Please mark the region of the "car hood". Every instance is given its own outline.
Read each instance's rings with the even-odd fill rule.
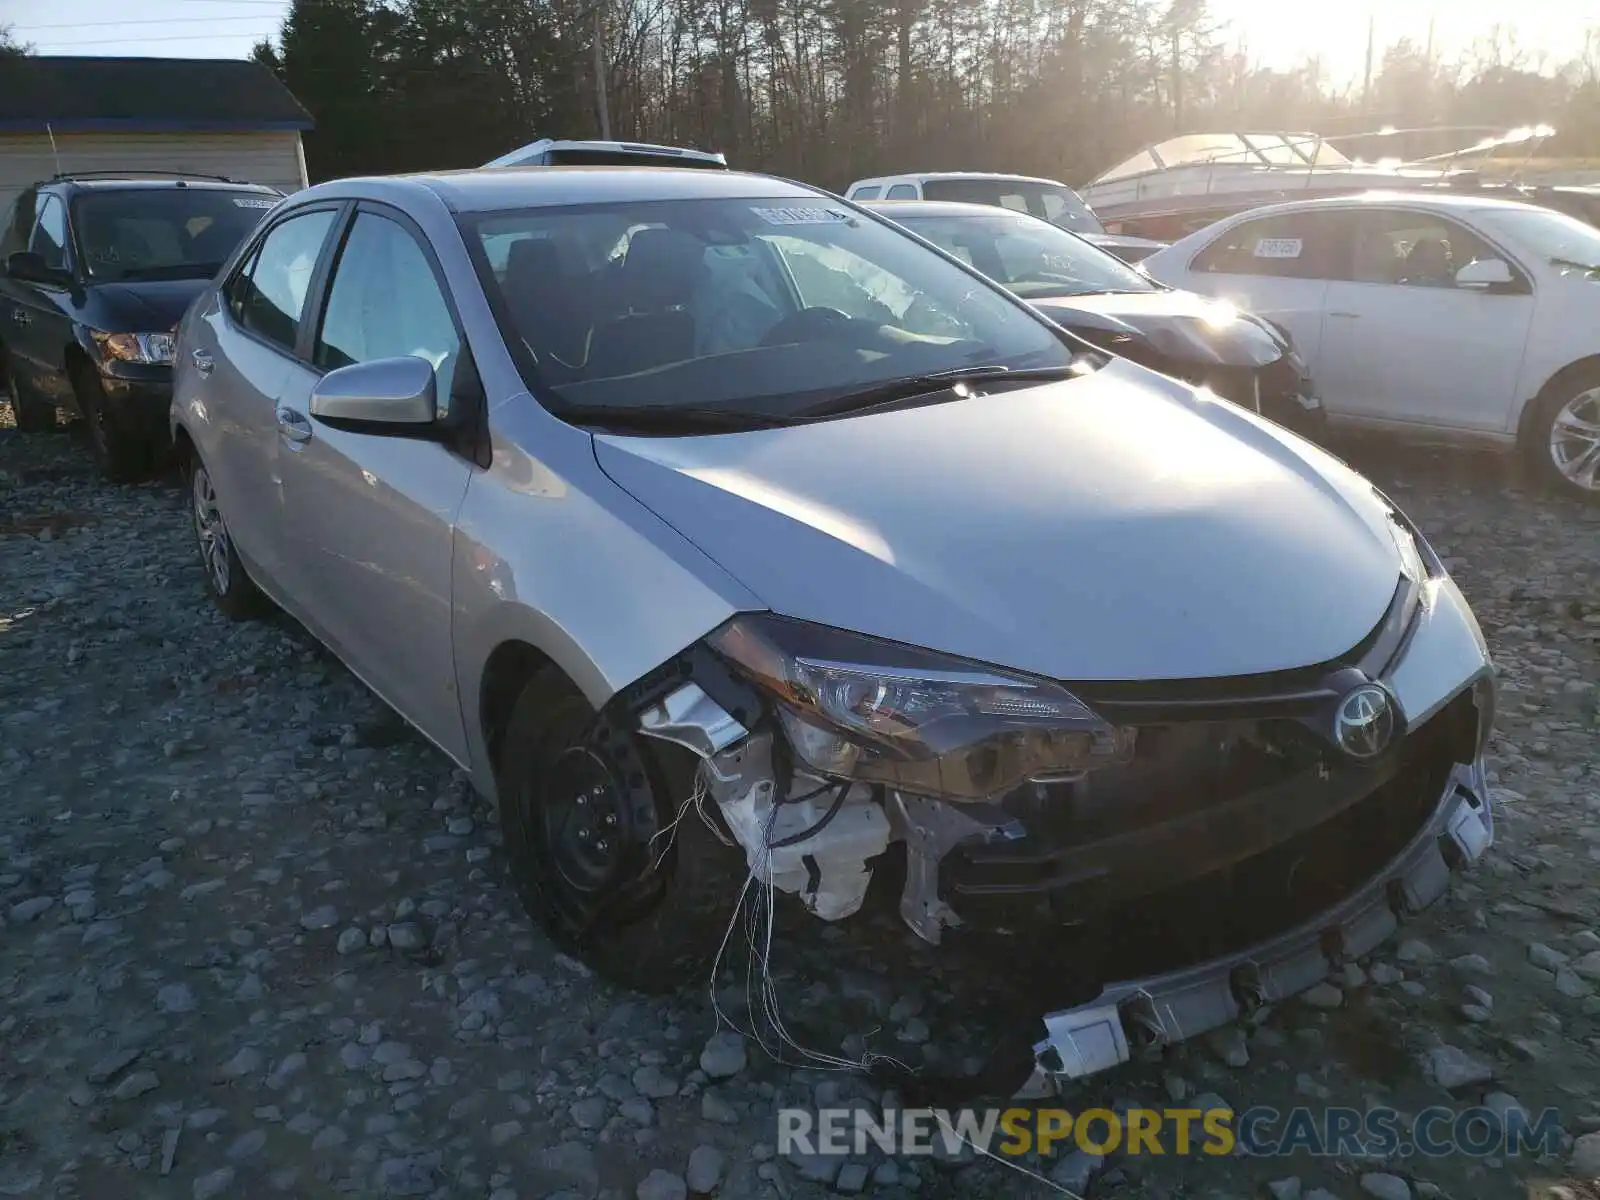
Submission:
[[[1133,335],[1172,361],[1231,367],[1262,367],[1278,360],[1287,350],[1272,332],[1254,317],[1196,293],[1164,289],[1147,293],[1105,294],[1030,299],[1029,304],[1056,323],[1071,330]],[[1104,338],[1090,337],[1099,344],[1108,345]]]
[[[1168,243],[1129,235],[1105,233],[1080,235],[1086,240],[1098,247],[1128,262],[1138,262],[1159,250],[1166,248]]]
[[[1237,408],[1122,360],[1088,377],[1031,388],[794,427],[689,437],[595,436],[596,458],[612,480],[694,543],[777,613],[1064,680],[1191,679],[1266,672],[1320,664],[1351,650],[1380,622],[1401,576],[1386,509],[1369,483],[1311,444]]]
[[[188,307],[212,281],[208,278],[101,284],[94,289],[97,297],[94,305],[93,324],[107,332],[166,332],[178,324]]]

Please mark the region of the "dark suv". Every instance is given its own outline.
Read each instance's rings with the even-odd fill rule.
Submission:
[[[98,466],[109,479],[130,480],[161,464],[167,442],[174,330],[187,307],[242,239],[282,197],[274,188],[208,178],[135,178],[100,176],[57,177],[22,190],[0,223],[0,368],[18,427],[26,433],[52,430],[58,407],[82,416]]]

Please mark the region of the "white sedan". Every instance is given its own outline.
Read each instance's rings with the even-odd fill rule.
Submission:
[[[1568,492],[1600,503],[1600,230],[1561,213],[1527,204],[1465,195],[1366,195],[1278,204],[1226,219],[1190,235],[1146,259],[1141,268],[1164,283],[1234,301],[1288,329],[1318,386],[1331,425],[1379,429],[1445,441],[1474,441],[1522,451],[1541,476]]]

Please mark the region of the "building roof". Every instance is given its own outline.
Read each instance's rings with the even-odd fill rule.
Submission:
[[[314,125],[311,116],[269,69],[249,60],[51,56],[0,56],[0,132],[126,132],[133,133],[307,130]]]

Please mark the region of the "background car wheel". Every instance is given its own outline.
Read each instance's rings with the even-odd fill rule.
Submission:
[[[1525,445],[1535,470],[1549,485],[1569,495],[1600,504],[1600,369],[1590,368],[1555,380],[1534,403]]]
[[[249,577],[236,551],[220,508],[212,482],[205,466],[194,455],[189,470],[191,513],[207,590],[218,607],[230,620],[242,621],[262,616],[270,607],[264,595]]]
[[[497,771],[501,821],[513,879],[526,908],[561,948],[586,962],[610,980],[638,991],[658,993],[705,982],[738,898],[746,871],[741,854],[722,845],[692,810],[672,829],[679,806],[692,792],[696,759],[669,746],[662,755],[596,714],[578,688],[555,667],[535,672],[514,706],[504,737]]]
[[[111,482],[132,482],[144,477],[150,470],[150,448],[145,439],[124,428],[106,403],[104,393],[98,380],[88,368],[76,367],[71,372],[73,386],[88,435],[91,451],[97,466],[104,478]]]
[[[30,434],[52,432],[56,426],[56,410],[54,405],[26,393],[16,372],[9,362],[0,362],[0,369],[4,370],[6,395],[12,409],[14,420],[19,431]]]

